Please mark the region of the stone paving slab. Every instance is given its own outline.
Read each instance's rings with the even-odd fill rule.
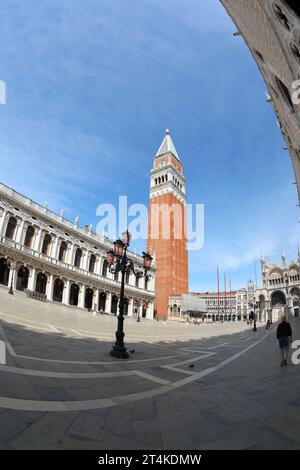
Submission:
[[[115,360],[108,354],[114,339],[116,317],[93,317],[88,312],[35,302],[18,293],[12,299],[4,289],[0,289],[0,339],[3,333],[15,354],[8,354],[7,367],[18,367],[18,373],[0,368],[0,407],[2,396],[11,404],[11,408],[0,408],[0,448],[5,449],[175,449],[251,449],[274,448],[300,449],[300,366],[279,367],[279,352],[274,332],[267,335],[263,327],[255,334],[243,324],[217,324],[200,327],[158,322],[144,321],[139,324],[132,319],[125,320],[128,343],[135,351],[128,361]],[[25,399],[33,402],[37,410],[41,404],[44,411],[27,411]],[[300,338],[300,322],[294,322],[294,339]],[[48,411],[52,406],[64,411]],[[74,373],[87,376],[70,377]],[[11,400],[18,397],[19,402]]]

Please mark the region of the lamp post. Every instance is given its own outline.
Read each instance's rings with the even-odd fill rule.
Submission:
[[[253,327],[253,332],[257,332],[256,317],[256,306],[257,308],[255,297],[253,300],[253,318],[254,322]]]
[[[121,272],[121,285],[120,292],[119,311],[116,335],[116,341],[110,353],[111,356],[125,359],[129,357],[129,355],[124,345],[124,305],[125,277],[126,273],[132,271],[135,276],[139,278],[145,277],[151,266],[152,258],[149,254],[143,252],[143,270],[135,270],[133,262],[127,255],[127,250],[130,244],[131,238],[131,234],[127,231],[122,234],[122,240],[116,240],[114,243],[114,250],[107,251],[107,262],[111,273]]]

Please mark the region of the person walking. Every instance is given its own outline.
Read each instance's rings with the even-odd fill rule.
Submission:
[[[287,362],[289,351],[289,347],[290,343],[292,340],[292,330],[290,325],[287,321],[287,319],[285,315],[281,317],[281,323],[278,325],[277,330],[277,338],[279,341],[279,345],[281,353],[282,362],[281,363],[281,367],[286,366],[287,366]]]

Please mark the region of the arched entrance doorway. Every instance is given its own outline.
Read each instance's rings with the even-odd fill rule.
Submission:
[[[8,283],[9,273],[10,269],[9,268],[9,264],[6,258],[2,257],[1,259],[0,257],[0,284],[6,285],[7,287]]]
[[[23,291],[28,288],[29,270],[26,266],[21,266],[18,271],[17,278],[16,289],[22,291]]]
[[[112,296],[111,309],[111,314],[112,312],[115,316],[117,314],[118,302],[118,297],[115,295]]]
[[[106,294],[105,292],[101,292],[99,295],[98,306],[99,311],[101,311],[105,312],[106,304]]]
[[[60,302],[62,302],[64,286],[64,282],[60,279],[56,279],[54,283],[53,294],[53,301]]]
[[[285,295],[282,291],[278,290],[274,291],[271,295],[271,299],[272,317],[272,321],[277,321],[285,312],[286,303],[286,299]]]
[[[79,288],[77,284],[73,283],[70,288],[70,291],[69,304],[73,306],[77,306],[78,304]]]
[[[38,273],[36,281],[36,288],[35,290],[37,293],[44,294],[46,293],[47,277],[45,273],[39,272],[41,273]]]
[[[84,303],[86,309],[90,310],[92,309],[93,297],[93,289],[89,288],[87,288],[85,294],[85,305]]]

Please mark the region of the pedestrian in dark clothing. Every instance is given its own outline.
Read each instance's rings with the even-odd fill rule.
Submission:
[[[287,362],[289,351],[289,347],[290,343],[292,340],[292,329],[285,316],[283,316],[280,323],[277,328],[277,338],[279,341],[279,345],[281,353],[282,363],[281,361],[281,366],[287,366]]]

